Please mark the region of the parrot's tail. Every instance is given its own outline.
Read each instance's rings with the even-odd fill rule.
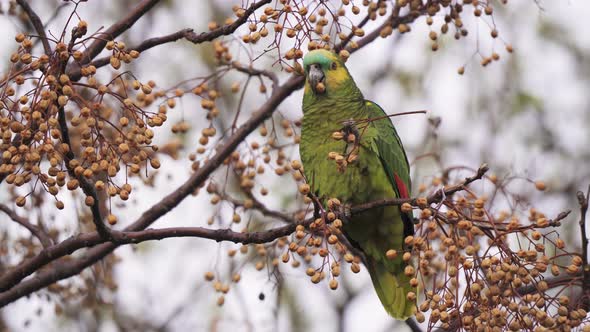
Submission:
[[[417,291],[410,286],[409,279],[404,273],[404,264],[400,258],[396,258],[393,262],[386,262],[394,264],[386,264],[382,261],[375,260],[374,258],[367,256],[367,266],[375,289],[379,298],[387,312],[393,317],[397,319],[404,320],[414,315],[416,308],[415,301],[411,301],[407,299],[407,293],[411,291]]]

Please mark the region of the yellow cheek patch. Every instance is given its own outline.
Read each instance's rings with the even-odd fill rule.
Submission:
[[[326,74],[326,84],[328,88],[336,89],[340,87],[341,84],[350,78],[348,73],[345,68],[341,67],[339,67],[335,70],[329,70]]]

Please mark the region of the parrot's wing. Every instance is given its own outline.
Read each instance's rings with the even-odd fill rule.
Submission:
[[[409,163],[402,143],[395,128],[387,115],[381,107],[375,103],[370,101],[366,101],[367,113],[370,118],[380,118],[372,122],[376,130],[377,134],[372,137],[371,146],[379,156],[381,162],[390,182],[399,198],[410,198],[411,183],[409,169]],[[411,214],[402,213],[402,217],[404,222],[404,236],[413,235],[414,228]]]

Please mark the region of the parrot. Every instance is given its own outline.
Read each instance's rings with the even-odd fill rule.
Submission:
[[[299,151],[304,174],[313,194],[319,199],[322,205],[327,205],[330,198],[336,198],[348,207],[387,198],[410,198],[411,180],[408,160],[400,138],[390,119],[379,105],[364,98],[340,56],[332,51],[324,49],[308,51],[303,60],[305,79],[302,107],[303,113]],[[363,262],[369,273],[375,290],[386,312],[395,319],[407,319],[414,314],[416,307],[415,299],[408,299],[408,293],[416,291],[405,272],[407,265],[401,256],[410,250],[404,243],[406,237],[414,234],[413,217],[411,212],[402,212],[400,206],[387,206],[371,209],[351,216],[344,221],[341,230],[352,246],[362,252]]]

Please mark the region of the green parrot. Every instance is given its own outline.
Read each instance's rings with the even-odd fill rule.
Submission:
[[[312,50],[305,56],[303,62],[306,78],[303,100],[303,115],[300,149],[300,153],[305,176],[313,192],[326,204],[329,198],[337,198],[345,205],[355,205],[387,198],[410,198],[410,186],[409,164],[401,141],[392,123],[380,106],[365,99],[339,56],[328,50]],[[415,301],[407,300],[407,293],[416,290],[410,285],[410,278],[403,273],[406,265],[402,259],[405,237],[414,233],[411,213],[403,213],[398,206],[388,206],[369,210],[352,216],[344,224],[342,229],[349,242],[364,254],[364,261],[379,299],[387,312],[396,319],[405,319],[413,315],[416,306]]]

